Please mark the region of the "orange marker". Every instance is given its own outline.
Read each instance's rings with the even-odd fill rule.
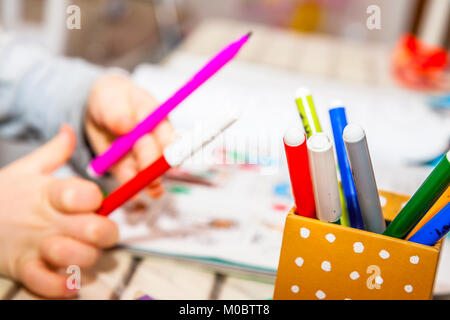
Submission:
[[[448,187],[444,193],[441,196],[434,204],[425,215],[417,224],[409,234],[407,235],[406,240],[408,240],[413,235],[439,211],[450,202],[450,187]]]

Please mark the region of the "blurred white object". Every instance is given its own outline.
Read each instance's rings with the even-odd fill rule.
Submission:
[[[44,17],[42,25],[24,22],[23,15],[22,16],[25,0],[1,0],[1,16],[2,26],[6,31],[10,31],[22,36],[28,37],[41,43],[50,51],[55,54],[64,54],[67,37],[66,18],[68,17],[66,10],[71,1],[67,0],[45,0],[44,7]]]
[[[366,132],[376,175],[378,166],[405,166],[421,159],[429,159],[441,153],[447,148],[450,135],[450,119],[432,111],[427,105],[423,94],[403,89],[344,83],[320,77],[288,72],[254,64],[235,61],[225,69],[171,113],[170,117],[175,127],[185,127],[200,117],[202,112],[211,111],[212,107],[220,109],[231,106],[241,108],[243,118],[226,133],[231,135],[240,131],[241,136],[246,137],[264,132],[271,142],[277,143],[282,147],[282,138],[287,128],[302,125],[292,96],[298,86],[307,86],[312,92],[318,113],[324,132],[331,132],[328,111],[328,103],[338,98],[345,103],[348,117],[351,121],[360,123]],[[143,65],[136,69],[134,77],[138,84],[149,90],[156,98],[162,101],[187,80],[192,74],[207,58],[197,55],[179,54],[172,57],[169,63],[162,67]]]
[[[438,296],[447,296],[447,300],[450,293],[450,238],[446,237],[442,243],[440,259],[439,260],[437,273],[434,290],[434,294]]]
[[[419,35],[420,39],[426,43],[440,46],[444,45],[448,31],[448,22],[450,18],[450,0],[431,0],[426,2],[423,18],[422,18],[419,30]]]

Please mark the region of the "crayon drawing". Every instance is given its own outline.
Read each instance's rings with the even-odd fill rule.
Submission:
[[[271,273],[275,271],[280,250],[282,234],[286,213],[292,205],[292,197],[289,191],[289,181],[285,172],[280,169],[278,174],[262,175],[257,167],[250,170],[236,164],[235,166],[215,166],[202,171],[196,170],[180,169],[176,172],[170,172],[169,177],[164,183],[167,192],[158,200],[149,201],[145,200],[139,204],[128,205],[112,214],[110,218],[118,223],[121,231],[120,245],[133,251],[181,256],[190,259],[213,261],[226,265],[248,269],[257,269]]]

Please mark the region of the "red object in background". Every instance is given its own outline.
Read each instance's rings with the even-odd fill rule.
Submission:
[[[448,57],[445,49],[439,47],[426,44],[412,35],[409,34],[402,37],[399,41],[394,51],[392,63],[393,73],[396,79],[400,81],[405,86],[416,89],[446,90],[450,85],[446,80],[444,72],[448,64]]]
[[[274,203],[273,205],[272,203],[272,208],[275,210],[280,211],[284,213],[288,211],[289,209],[286,205],[278,203]]]
[[[292,190],[296,205],[296,213],[301,216],[312,218],[316,218],[315,202],[314,197],[312,182],[310,174],[308,155],[307,151],[306,134],[304,140],[300,145],[294,146],[288,145],[283,139],[292,188]]]
[[[153,181],[171,168],[163,155],[161,157],[146,168],[138,173],[135,177],[117,189],[105,198],[100,208],[96,213],[103,216],[108,216],[113,211],[119,207],[147,186]]]

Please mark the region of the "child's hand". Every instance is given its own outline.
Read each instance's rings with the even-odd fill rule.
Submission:
[[[75,294],[76,290],[69,290],[66,285],[67,274],[55,272],[56,268],[66,268],[70,265],[85,267],[92,265],[99,255],[99,248],[111,247],[118,241],[118,229],[112,221],[94,213],[99,207],[102,201],[102,193],[95,184],[78,178],[56,179],[49,174],[68,160],[75,146],[75,134],[69,126],[63,126],[56,137],[38,150],[0,170],[0,273],[14,278],[22,282],[31,290],[38,294],[48,297],[67,297]]]
[[[117,137],[129,132],[158,106],[157,102],[143,89],[138,87],[129,79],[123,76],[115,75],[106,75],[98,80],[94,85],[89,96],[86,124],[86,130],[89,141],[97,154],[103,153]],[[126,182],[135,176],[137,172],[145,168],[160,156],[164,147],[172,141],[174,132],[168,120],[164,120],[150,133],[139,139],[132,151],[118,162],[111,170],[117,179],[122,183]],[[160,196],[163,191],[161,180],[157,179],[146,190],[148,195],[153,198]]]

